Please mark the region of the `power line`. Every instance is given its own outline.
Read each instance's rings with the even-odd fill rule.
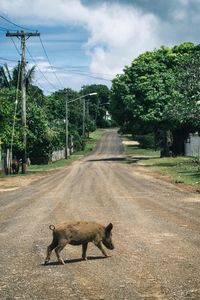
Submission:
[[[84,72],[86,73],[82,72],[84,71],[80,72],[82,71],[71,70],[63,68],[59,68],[57,69],[62,69],[64,71],[69,73],[71,72],[72,74],[76,74],[82,76],[84,76],[92,78],[106,81],[110,82],[113,80],[111,79],[110,79],[102,77],[97,76],[93,76],[92,73],[87,72],[89,73]],[[56,68],[58,67],[53,67]]]
[[[42,85],[38,82],[39,81],[35,79],[35,81],[37,84],[37,85],[41,90],[51,94],[53,92],[51,91],[50,91],[41,86]],[[34,96],[37,92],[37,90],[31,95],[29,96],[33,97],[34,97]]]
[[[41,38],[39,35],[39,39],[42,46],[44,52],[51,68],[57,80],[61,86],[63,88],[64,88],[63,85],[55,72],[54,68],[53,68],[47,53]]]
[[[90,74],[95,75],[100,75],[114,77],[112,76],[114,75],[105,73],[93,72],[81,70],[77,70],[80,72],[84,73],[88,73],[90,76]],[[67,66],[64,68],[61,69],[66,69],[70,70],[70,68],[74,69],[78,69],[82,67],[83,68],[88,68],[88,66]]]
[[[41,86],[41,84],[37,81],[39,80],[35,79],[34,80],[37,84],[42,90],[47,92],[48,93],[52,93],[52,91],[50,91]],[[0,61],[2,60],[3,61],[15,62],[19,62],[20,61],[8,59],[3,57],[0,57]],[[7,64],[7,65],[9,68],[13,68],[13,66]],[[0,67],[1,65],[3,68],[4,64],[0,62]],[[44,75],[43,72],[42,75]],[[34,95],[35,94],[31,95],[34,96]],[[54,88],[55,90],[55,87]]]
[[[100,79],[108,81],[112,81],[112,79],[104,77],[94,76],[97,75],[107,76],[111,76],[114,77],[110,74],[100,73],[91,72],[82,70],[78,70],[78,68],[83,67],[88,67],[86,66],[76,66],[60,67],[56,67],[54,66],[55,69],[60,69],[64,71],[69,72],[80,75],[91,77],[96,79]],[[77,71],[76,69],[77,67]]]
[[[81,71],[78,72],[73,70],[74,71],[70,71],[72,73],[77,74],[82,76],[91,77],[91,78],[103,80],[108,81],[109,81],[110,83],[111,79],[109,79],[101,77],[90,75],[92,74],[96,75],[97,74],[102,75],[106,75],[110,76],[108,74],[94,73],[90,72],[92,73]],[[39,35],[39,39],[42,46],[44,52],[46,56],[50,66],[56,78],[62,87],[63,89],[63,85],[60,81],[54,69],[58,69],[60,68],[54,67],[53,67],[50,61],[47,53],[41,38]],[[62,67],[61,69],[64,70]],[[70,70],[66,70],[68,71]]]
[[[103,75],[110,76],[110,74],[96,73],[89,72],[85,72],[80,70],[78,72],[74,70],[66,70],[67,71],[75,74],[92,78],[107,81],[109,82],[113,80],[112,79],[96,76],[97,75]],[[55,68],[60,69],[57,67],[53,67],[50,61],[49,57],[42,41],[41,37],[39,35],[39,39],[46,57],[53,73],[57,80],[63,89],[63,85],[62,83],[58,77],[55,71]],[[19,28],[24,29],[31,31],[36,31],[19,25],[9,20],[5,17],[1,15],[0,16],[0,17],[9,23]],[[38,66],[34,59],[28,50],[27,48],[27,52],[28,51],[30,56],[35,63],[38,69],[43,75],[43,76],[51,86],[53,86],[42,72]],[[18,53],[20,54],[20,53],[15,43],[12,38],[12,41]],[[7,31],[9,29],[3,28],[5,27],[0,27],[0,28]],[[75,66],[73,67],[69,67],[72,68],[76,68]],[[62,70],[65,70],[65,69],[62,68]],[[92,75],[94,74],[95,76]],[[54,88],[55,90],[55,87]]]
[[[108,81],[112,81],[112,79],[104,77],[96,76],[96,74],[99,75],[97,74],[101,75],[105,75],[102,73],[95,73],[91,72],[77,71],[73,71],[75,70],[71,71],[72,73],[81,75],[85,76],[84,75],[92,78],[97,79]]]
[[[17,112],[18,100],[19,87],[20,83],[20,77],[21,69],[18,63],[18,75],[17,84],[15,96],[15,106],[13,118],[12,134],[11,141],[11,158],[14,158],[12,157],[13,153],[13,146],[14,134],[15,130],[16,116]]]
[[[11,37],[10,37],[13,44],[15,48],[19,55],[21,55],[21,54],[18,48],[17,47],[17,46],[13,38]]]
[[[27,49],[27,45],[26,47],[27,51],[32,60],[35,64],[37,68],[44,78],[49,84],[49,86],[50,84],[52,88],[53,86],[53,89],[57,90],[57,86],[56,88],[47,78],[41,70],[36,61],[33,57],[28,48]]]
[[[111,82],[113,80],[109,79],[108,79],[101,77],[91,75],[78,72],[74,71],[71,72],[74,74],[76,74],[81,76],[85,76],[91,78],[100,80],[105,81]]]
[[[19,28],[30,31],[37,31],[32,29],[31,29],[24,27],[23,27],[9,20],[5,17],[1,15],[0,14],[0,18],[4,19],[4,20],[13,25]]]
[[[14,62],[18,62],[18,60],[8,59],[9,58],[0,57],[0,60]]]

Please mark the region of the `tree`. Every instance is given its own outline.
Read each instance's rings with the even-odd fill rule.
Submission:
[[[17,66],[16,65],[12,71],[10,71],[7,64],[5,62],[4,66],[0,66],[0,87],[9,87],[13,86],[13,87],[21,89],[21,66],[20,62]],[[35,70],[35,66],[34,66],[28,70],[26,74],[26,90],[27,88],[27,91],[30,86],[34,77]]]
[[[200,90],[199,79],[200,81],[200,49],[199,45],[195,46],[191,43],[185,43],[175,47],[174,46],[173,50],[176,55],[176,63],[173,69],[175,76],[175,90],[174,97],[172,97],[165,108],[165,117],[170,120],[172,133],[173,133],[173,140],[172,151],[176,154],[184,154],[184,141],[188,136],[188,134],[200,130],[200,108],[198,102],[200,98],[199,96]]]
[[[154,131],[163,121],[163,114],[164,108],[171,96],[171,88],[173,81],[173,73],[169,71],[164,59],[170,50],[163,47],[161,49],[151,52],[147,52],[141,55],[132,62],[131,66],[124,69],[124,74],[118,76],[113,80],[113,84],[111,90],[111,109],[113,118],[121,125],[123,122],[122,129],[133,134],[145,134]]]
[[[2,142],[5,149],[10,147],[12,135],[13,122],[14,118],[15,106],[15,96],[16,92],[14,88],[1,88],[0,91],[0,134],[1,142]],[[22,144],[20,140],[21,129],[18,123],[19,122],[16,122],[17,132],[15,132],[15,143],[17,148],[21,148]]]
[[[128,83],[128,78],[127,74],[122,74],[116,76],[112,83],[110,99],[110,111],[112,115],[112,117],[117,123],[120,127],[122,132],[131,132],[131,119],[132,111],[128,106],[126,102],[126,98],[130,95]]]
[[[12,134],[13,136],[13,156],[21,157],[23,148],[23,131],[21,123],[21,106],[16,104],[16,97],[18,93],[18,101],[20,97],[20,83],[21,79],[20,72],[20,65],[16,66],[11,72],[8,68],[6,65],[0,69],[0,77],[1,81],[0,96],[1,103],[0,107],[0,120],[1,124],[0,131],[0,137],[3,142],[4,148],[10,148],[11,146]],[[49,153],[53,139],[53,135],[50,129],[48,120],[46,115],[43,101],[44,97],[43,92],[38,87],[31,85],[34,73],[34,66],[26,73],[27,97],[27,140],[28,138],[27,148],[28,154],[34,157],[41,154],[45,156]],[[14,114],[15,116],[15,124],[14,121]],[[17,88],[19,89],[17,94]]]
[[[55,150],[55,146],[57,139],[58,132],[52,127],[48,117],[47,110],[43,107],[40,106],[34,101],[29,97],[28,101],[27,110],[27,124],[28,128],[27,135],[27,148],[29,156],[31,159],[32,163],[43,163],[48,162],[52,154],[53,150]]]
[[[95,129],[94,125],[101,128],[101,127],[105,127],[107,125],[105,121],[106,111],[110,110],[109,109],[109,102],[110,92],[109,88],[105,85],[99,84],[92,84],[90,85],[86,85],[82,87],[81,91],[81,95],[86,95],[92,93],[97,93],[97,95],[86,98],[86,101],[88,101],[88,107],[89,111],[88,118],[88,122],[90,122],[90,128],[94,130]],[[88,126],[89,128],[89,123]]]
[[[12,80],[12,78],[7,64],[3,65],[5,66],[0,66],[0,87],[3,88],[10,87],[10,83]]]
[[[178,144],[176,131],[180,128],[186,133],[185,129],[187,124],[187,130],[193,130],[191,124],[194,124],[194,109],[197,117],[194,102],[190,97],[193,89],[199,90],[199,86],[195,88],[194,78],[191,83],[191,61],[190,64],[190,72],[188,68],[188,76],[184,75],[185,65],[183,62],[190,61],[193,54],[196,56],[199,51],[192,43],[186,43],[171,48],[161,47],[160,49],[145,53],[141,55],[132,62],[131,66],[124,69],[124,74],[118,76],[113,80],[113,84],[111,90],[111,106],[112,114],[116,121],[121,125],[121,129],[134,134],[144,134],[151,132],[162,131],[163,140],[162,145],[164,154],[169,155],[171,146],[169,142],[170,132],[172,132],[173,137],[170,142],[174,144],[173,150],[177,153],[181,151],[175,146]],[[188,96],[182,92],[183,84],[186,80],[189,83],[183,87],[187,92]],[[187,116],[187,123],[181,120]],[[180,113],[182,111],[181,116],[177,117],[176,112]],[[198,57],[192,66],[197,65]],[[197,80],[197,68],[194,75]],[[185,77],[185,81],[181,79]]]
[[[68,106],[69,136],[74,136],[74,146],[76,150],[80,150],[82,146],[82,137],[81,139],[82,131],[83,107],[82,100],[79,100],[70,102],[70,101],[80,97],[80,94],[68,88],[69,89],[60,90],[47,97],[47,108],[51,126],[57,133],[57,137],[54,143],[55,150],[65,147],[65,137],[66,131],[65,133],[66,105],[66,101],[69,102]]]

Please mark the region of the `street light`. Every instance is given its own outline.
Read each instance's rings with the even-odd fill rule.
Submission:
[[[67,159],[69,155],[68,152],[69,154],[69,148],[68,137],[69,133],[68,128],[69,124],[68,115],[68,104],[76,101],[82,99],[84,99],[83,104],[83,126],[82,124],[83,131],[82,129],[83,133],[83,137],[84,137],[85,127],[85,100],[84,98],[88,96],[98,95],[97,94],[96,92],[87,94],[71,100],[69,101],[68,102],[67,94],[65,91],[66,99],[66,133],[65,150],[65,158]]]

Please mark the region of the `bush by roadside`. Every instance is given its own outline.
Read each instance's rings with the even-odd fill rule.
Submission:
[[[12,174],[8,176],[7,177],[4,173],[0,174],[0,178],[6,178],[23,177],[44,172],[52,171],[58,169],[59,169],[71,164],[74,161],[79,159],[84,155],[85,155],[91,151],[92,151],[98,141],[101,137],[105,131],[104,129],[97,129],[97,130],[91,133],[89,139],[88,137],[85,141],[85,146],[84,150],[76,152],[75,152],[67,159],[63,159],[49,164],[31,165],[27,168],[27,172],[24,174],[18,173],[20,174]]]

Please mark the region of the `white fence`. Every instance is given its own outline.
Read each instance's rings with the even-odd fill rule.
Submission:
[[[54,162],[58,160],[64,159],[65,157],[65,149],[61,149],[63,150],[53,151],[51,160],[53,161],[51,162]]]
[[[194,133],[196,134],[189,134],[189,137],[185,143],[185,155],[188,156],[200,157],[200,135],[199,137],[198,133]]]

